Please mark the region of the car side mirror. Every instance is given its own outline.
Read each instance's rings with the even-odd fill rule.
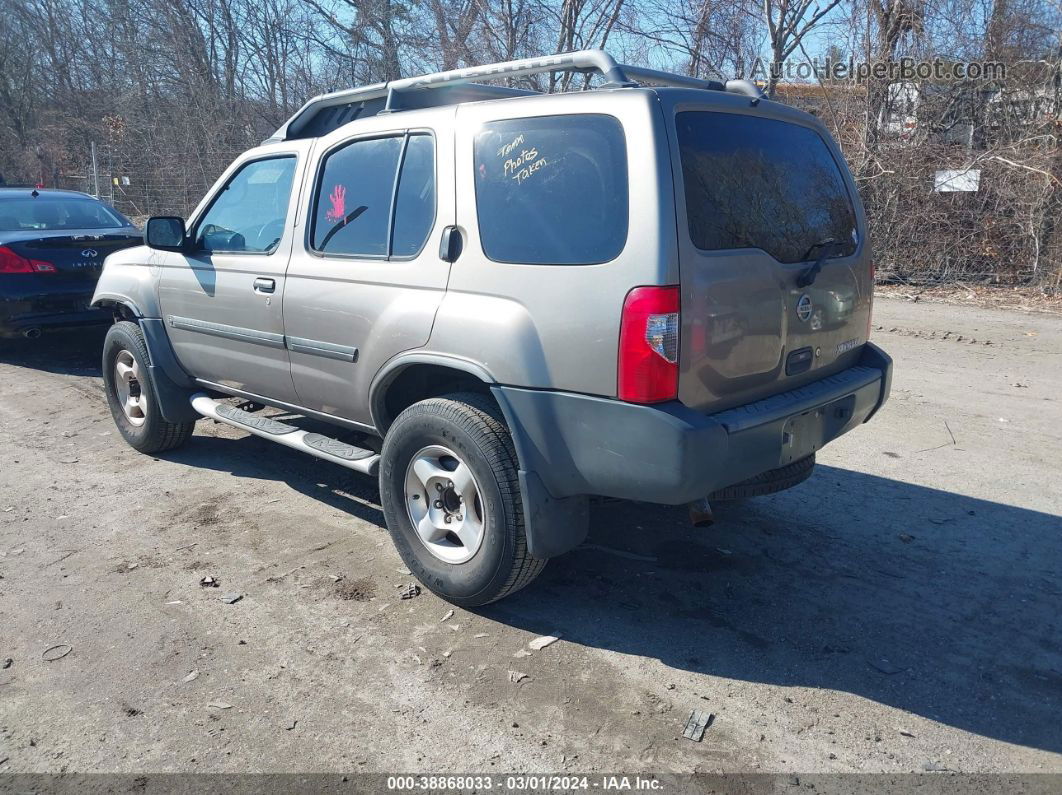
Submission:
[[[186,250],[187,246],[185,223],[182,218],[170,216],[158,216],[149,218],[146,225],[145,236],[145,242],[149,247],[160,250],[180,252]]]

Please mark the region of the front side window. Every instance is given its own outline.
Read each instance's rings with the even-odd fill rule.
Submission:
[[[570,265],[603,263],[617,257],[626,243],[628,223],[627,155],[624,135],[620,122],[611,116],[587,114],[529,118],[486,123],[475,139],[476,199],[481,243],[486,256],[495,262]]]
[[[676,124],[681,155],[689,233],[694,245],[703,250],[760,248],[782,263],[799,263],[824,253],[821,244],[832,239],[829,256],[845,256],[855,252],[857,241],[855,213],[839,167],[821,136],[811,128],[756,116],[718,112],[694,111],[677,113]]]
[[[412,257],[421,250],[434,224],[436,209],[435,184],[434,139],[426,133],[403,136],[356,140],[328,154],[323,163],[315,197],[312,248],[321,254],[358,257]]]
[[[276,249],[283,235],[296,163],[294,155],[249,162],[240,168],[229,180],[198,223],[197,240],[199,248],[208,252],[270,253]]]

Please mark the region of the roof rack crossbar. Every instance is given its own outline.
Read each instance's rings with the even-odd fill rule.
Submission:
[[[281,141],[294,137],[322,111],[333,107],[380,99],[386,99],[385,111],[396,110],[399,106],[394,97],[401,93],[446,87],[478,79],[482,80],[520,77],[553,72],[600,73],[611,87],[633,87],[639,85],[635,79],[661,85],[727,91],[744,94],[757,99],[763,96],[755,85],[746,80],[732,80],[725,83],[685,76],[647,68],[619,64],[607,53],[599,48],[573,52],[464,68],[400,79],[321,95],[310,100],[270,137],[268,141]]]

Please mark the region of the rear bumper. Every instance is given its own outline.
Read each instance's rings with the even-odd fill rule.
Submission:
[[[0,336],[18,336],[28,330],[37,328],[76,327],[109,323],[112,317],[109,311],[90,306],[94,283],[81,283],[74,285],[57,284],[46,292],[41,291],[5,289],[0,295]]]
[[[669,504],[681,504],[804,457],[872,417],[889,396],[893,361],[880,348],[868,343],[857,366],[797,389],[712,415],[702,415],[677,402],[645,406],[577,394],[497,387],[494,391],[512,430],[523,477],[533,473],[553,500],[578,495],[598,495]]]

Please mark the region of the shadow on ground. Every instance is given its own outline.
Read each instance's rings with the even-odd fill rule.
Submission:
[[[781,494],[719,508],[714,528],[690,529],[684,509],[618,502],[595,505],[587,545],[551,562],[535,585],[480,612],[488,618],[538,634],[561,633],[567,642],[659,660],[676,669],[744,681],[844,691],[961,729],[1008,742],[1062,752],[1062,613],[1062,518],[1043,513],[820,464],[810,481]],[[285,483],[355,517],[383,526],[375,482],[253,437],[234,439],[198,436],[167,458],[192,466]],[[42,347],[16,358],[13,363],[68,373],[95,369],[98,341],[86,336],[51,356]]]
[[[691,529],[684,509],[621,502],[594,505],[587,545],[551,562],[540,579],[526,590],[480,611],[487,618],[537,634],[561,633],[568,642],[657,659],[676,669],[739,680],[844,691],[987,737],[1062,752],[1062,639],[1059,608],[1062,592],[1062,518],[828,466],[820,465],[810,481],[786,493],[719,508],[714,528]],[[375,482],[254,438],[234,440],[200,437],[171,457],[190,465],[286,483],[301,492],[383,527]]]
[[[812,479],[789,492],[719,508],[715,527],[699,530],[689,527],[684,509],[620,502],[594,505],[590,537],[584,547],[550,562],[541,578],[526,590],[480,611],[487,618],[537,634],[561,633],[568,642],[660,660],[673,668],[739,680],[844,691],[986,737],[1062,752],[1062,637],[1059,608],[1062,597],[1062,518],[828,466],[820,465]],[[286,483],[303,493],[383,528],[375,482],[254,438],[234,440],[200,437],[170,457],[190,465]]]
[[[682,510],[627,504],[602,505],[593,513],[590,545],[552,562],[536,587],[483,611],[497,621],[539,634],[561,633],[569,642],[657,659],[675,668],[738,680],[845,691],[980,735],[1057,752],[1062,750],[1062,626],[1062,518],[832,467],[820,466],[811,480],[789,492],[724,508],[715,528],[689,530]]]
[[[61,374],[85,376],[100,376],[103,341],[109,326],[99,325],[76,329],[46,332],[37,340],[19,339],[0,339],[0,363]]]

